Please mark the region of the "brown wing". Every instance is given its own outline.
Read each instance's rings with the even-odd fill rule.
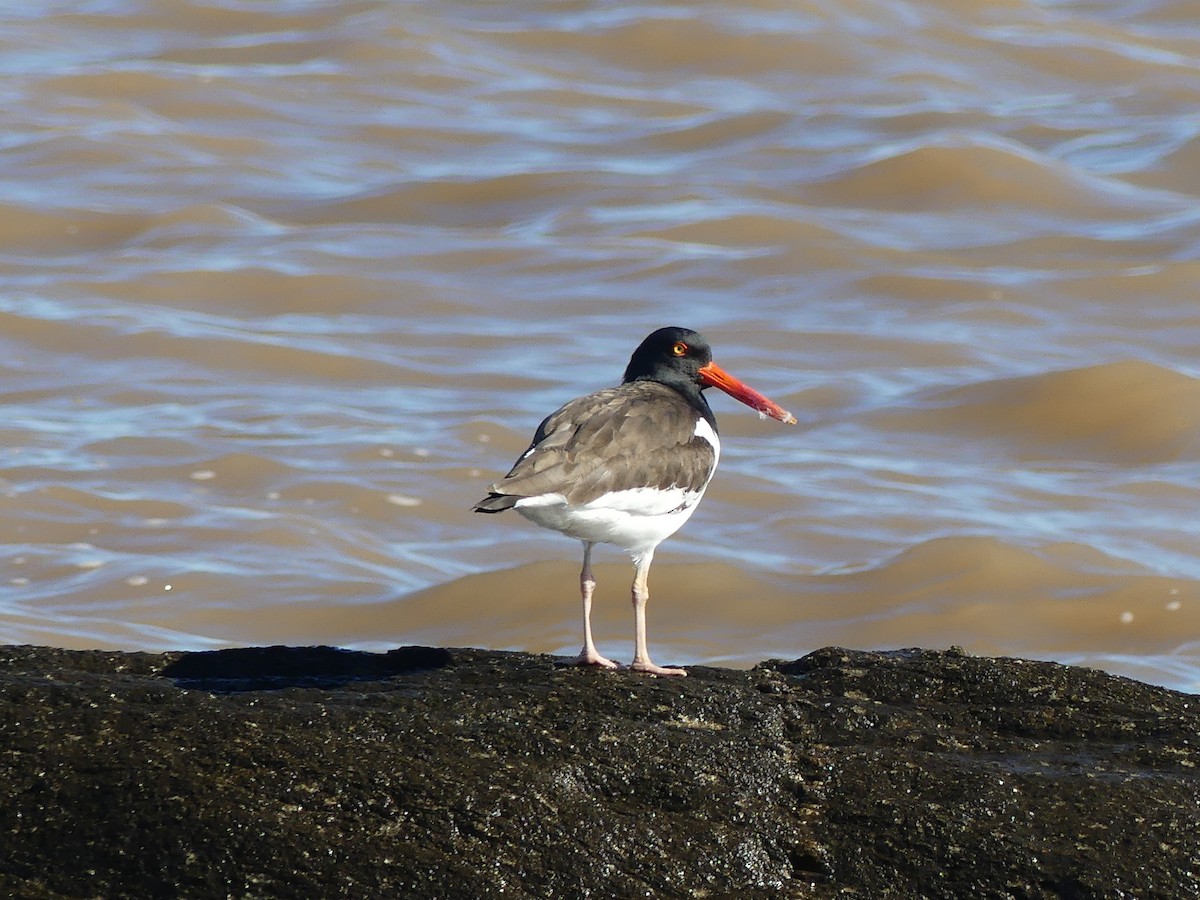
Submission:
[[[583,504],[609,492],[648,487],[699,490],[707,483],[716,460],[712,444],[695,434],[695,412],[685,399],[670,388],[654,382],[633,382],[575,399],[542,421],[528,450],[518,460],[505,478],[489,487],[489,496],[474,507],[479,512],[497,512],[511,507],[521,498],[558,493],[573,505]]]

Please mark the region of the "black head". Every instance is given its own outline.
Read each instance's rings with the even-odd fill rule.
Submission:
[[[624,374],[624,383],[639,380],[652,380],[678,387],[685,385],[701,389],[707,386],[700,375],[700,369],[712,362],[712,353],[709,344],[697,331],[679,327],[665,327],[657,330],[646,337],[634,352]]]
[[[647,380],[659,382],[677,390],[715,426],[715,420],[701,391],[709,387],[715,387],[764,414],[788,424],[796,424],[795,417],[771,400],[731,375],[713,362],[710,346],[700,333],[684,328],[667,326],[648,335],[634,352],[624,375],[624,383]]]

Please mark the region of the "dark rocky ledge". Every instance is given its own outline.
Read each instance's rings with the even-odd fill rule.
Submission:
[[[405,647],[384,656],[312,647],[156,655],[9,647],[0,650],[0,897],[648,897],[1200,897],[1200,699],[1086,669],[949,652],[822,650],[794,662],[768,662],[749,672],[693,667],[685,680],[561,668],[547,656]]]

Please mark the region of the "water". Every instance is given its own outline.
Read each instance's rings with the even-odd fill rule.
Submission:
[[[802,424],[788,429],[716,395],[724,459],[692,522],[661,547],[651,577],[651,645],[658,662],[748,664],[833,643],[857,647],[932,646],[1079,662],[1190,691],[1200,690],[1200,560],[1193,529],[1200,498],[1200,306],[1200,22],[1185,1],[680,4],[96,2],[38,2],[0,11],[0,539],[0,641],[156,650],[279,642],[381,647],[420,641],[575,653],[579,545],[513,517],[476,517],[468,508],[524,447],[539,419],[569,398],[617,381],[633,346],[653,328],[672,323],[704,330],[721,365],[796,413]],[[629,659],[628,565],[611,549],[599,554],[596,629],[601,652]]]

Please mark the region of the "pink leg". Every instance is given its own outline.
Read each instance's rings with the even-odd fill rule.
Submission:
[[[584,643],[583,648],[575,661],[577,665],[594,665],[606,668],[619,668],[618,664],[600,655],[594,644],[590,622],[591,605],[595,582],[590,569],[590,558],[593,544],[585,541],[583,563],[580,579],[581,596],[583,603]]]
[[[634,558],[635,574],[632,589],[632,599],[635,616],[635,655],[631,667],[634,671],[661,676],[684,676],[688,673],[683,669],[662,667],[653,663],[650,658],[647,645],[645,608],[649,598],[648,583],[648,573],[653,557],[653,550]]]

